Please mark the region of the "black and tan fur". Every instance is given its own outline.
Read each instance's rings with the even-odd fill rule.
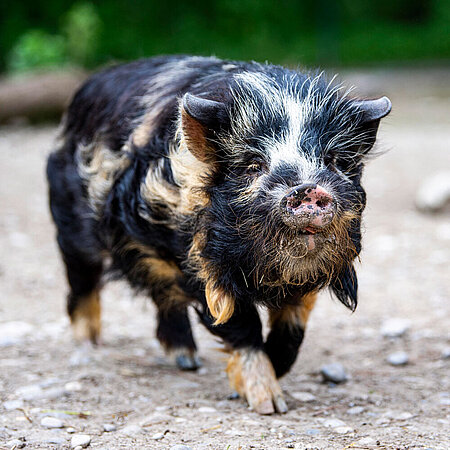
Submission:
[[[77,338],[98,341],[100,330],[100,291],[102,275],[106,270],[124,277],[136,288],[150,295],[158,308],[158,338],[166,350],[176,356],[180,368],[197,368],[196,349],[187,314],[187,305],[193,305],[205,326],[224,341],[231,354],[227,370],[231,385],[261,414],[287,410],[277,379],[288,371],[295,360],[318,290],[329,286],[339,300],[352,309],[356,307],[356,277],[352,262],[360,251],[360,223],[366,196],[360,182],[364,161],[374,143],[379,120],[391,110],[389,100],[356,101],[319,75],[305,74],[276,66],[224,61],[213,58],[175,56],[145,60],[110,68],[91,77],[75,95],[63,122],[61,144],[49,157],[47,173],[50,185],[50,203],[70,287],[68,310]],[[324,187],[333,199],[333,220],[317,230],[300,224],[284,207],[289,190],[305,182]],[[264,343],[257,304],[269,309],[271,331]],[[106,259],[113,262],[105,268]]]

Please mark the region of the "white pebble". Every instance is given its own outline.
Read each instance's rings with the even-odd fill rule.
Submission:
[[[399,366],[406,365],[409,361],[409,359],[408,354],[402,351],[398,351],[400,352],[395,352],[388,355],[387,360],[391,365],[395,366]]]
[[[43,417],[40,423],[41,425],[42,426],[48,428],[62,428],[65,426],[64,425],[63,421],[57,418],[53,417]]]
[[[44,392],[42,388],[38,385],[28,385],[17,389],[15,392],[17,396],[24,400],[30,400],[39,399],[43,397],[44,396]]]
[[[76,429],[72,427],[68,427],[66,430],[67,433],[72,434],[76,432]]]
[[[153,434],[151,437],[151,439],[155,440],[159,440],[163,439],[163,438],[165,434],[161,432],[160,432]]]
[[[74,381],[66,383],[64,387],[65,391],[70,392],[78,392],[83,390],[83,387],[81,383],[77,381]]]
[[[305,403],[312,402],[316,400],[316,397],[312,394],[308,392],[294,392],[290,394],[293,396],[291,397],[295,398],[295,399]]]
[[[368,445],[366,446],[372,445],[376,445],[376,441],[377,442],[374,438],[368,437],[364,437],[357,441],[356,443],[363,446],[364,445]]]
[[[382,323],[381,329],[381,334],[385,337],[400,337],[406,333],[411,327],[411,323],[408,319],[398,318],[391,318]]]
[[[340,426],[342,427],[338,427],[334,428],[334,431],[340,434],[346,434],[354,431],[351,427],[347,426]]]
[[[171,447],[170,446],[170,450],[192,450],[191,447],[185,446],[187,445],[178,444],[176,445],[175,445]]]
[[[334,428],[347,426],[345,422],[339,419],[331,418],[333,419],[328,419],[323,422],[323,425],[328,428]]]
[[[111,432],[116,431],[116,426],[114,424],[110,424],[106,423],[107,424],[103,424],[103,430],[106,432]]]
[[[218,411],[215,408],[206,406],[204,406],[202,407],[198,408],[198,412],[203,413],[213,413]]]
[[[131,437],[141,433],[142,431],[141,427],[137,425],[129,425],[120,430],[120,433]]]
[[[71,448],[74,449],[77,447],[85,448],[89,445],[91,441],[91,437],[89,435],[81,434],[77,434],[72,436],[71,441]]]
[[[10,400],[12,401],[7,401],[3,402],[3,407],[7,410],[12,410],[16,409],[21,408],[25,405],[24,404],[23,400]]]
[[[365,408],[361,406],[356,406],[347,410],[347,414],[352,415],[358,415],[364,412],[365,410]]]
[[[419,210],[423,212],[438,212],[444,209],[450,202],[450,172],[440,172],[426,179],[421,185],[416,195],[416,205]]]
[[[13,345],[21,342],[26,337],[32,333],[34,329],[33,325],[26,322],[20,321],[11,321],[11,322],[0,323],[0,347],[5,346]]]

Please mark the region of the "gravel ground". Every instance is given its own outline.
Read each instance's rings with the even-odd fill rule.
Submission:
[[[154,308],[144,297],[135,297],[124,283],[109,284],[103,292],[103,344],[98,348],[77,348],[72,340],[64,305],[66,289],[63,270],[54,240],[54,230],[48,214],[44,176],[45,159],[56,135],[56,127],[0,127],[0,404],[0,448],[69,448],[78,441],[93,448],[206,449],[324,449],[335,448],[376,449],[450,448],[449,375],[450,354],[449,315],[450,222],[448,214],[426,215],[416,211],[413,198],[422,181],[450,166],[449,88],[449,71],[401,71],[345,74],[353,83],[362,85],[365,93],[388,93],[395,109],[381,127],[380,138],[385,154],[371,162],[364,177],[369,199],[365,217],[365,243],[359,266],[360,304],[354,315],[323,293],[311,317],[301,354],[292,371],[280,381],[290,407],[287,414],[262,417],[249,410],[242,400],[232,400],[224,372],[225,358],[216,339],[197,325],[195,331],[204,365],[197,373],[179,373],[166,358],[154,337]],[[349,375],[347,382],[340,384],[322,383],[321,367],[330,363],[340,363]]]

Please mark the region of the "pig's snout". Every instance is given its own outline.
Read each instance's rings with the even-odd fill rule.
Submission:
[[[332,221],[336,209],[333,197],[329,192],[319,185],[311,183],[307,183],[295,187],[282,198],[281,207],[287,220],[290,225],[298,226],[305,229],[310,232],[314,232],[314,228],[321,228],[327,225]]]

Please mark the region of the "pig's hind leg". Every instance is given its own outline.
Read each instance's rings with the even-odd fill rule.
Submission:
[[[100,246],[95,234],[96,223],[91,210],[84,196],[81,182],[75,167],[63,153],[56,152],[49,157],[47,169],[47,174],[50,186],[49,192],[51,212],[57,228],[57,239],[66,268],[66,272],[70,290],[67,299],[67,309],[75,337],[79,341],[90,341],[94,344],[98,342],[101,330],[100,281],[103,269]]]
[[[192,299],[183,293],[183,291],[175,284],[167,286],[161,285],[153,289],[152,297],[158,309],[157,320],[157,337],[167,355],[173,358],[179,369],[184,370],[197,370],[201,365],[200,361],[196,354],[197,348],[194,339],[188,314],[187,306]]]

